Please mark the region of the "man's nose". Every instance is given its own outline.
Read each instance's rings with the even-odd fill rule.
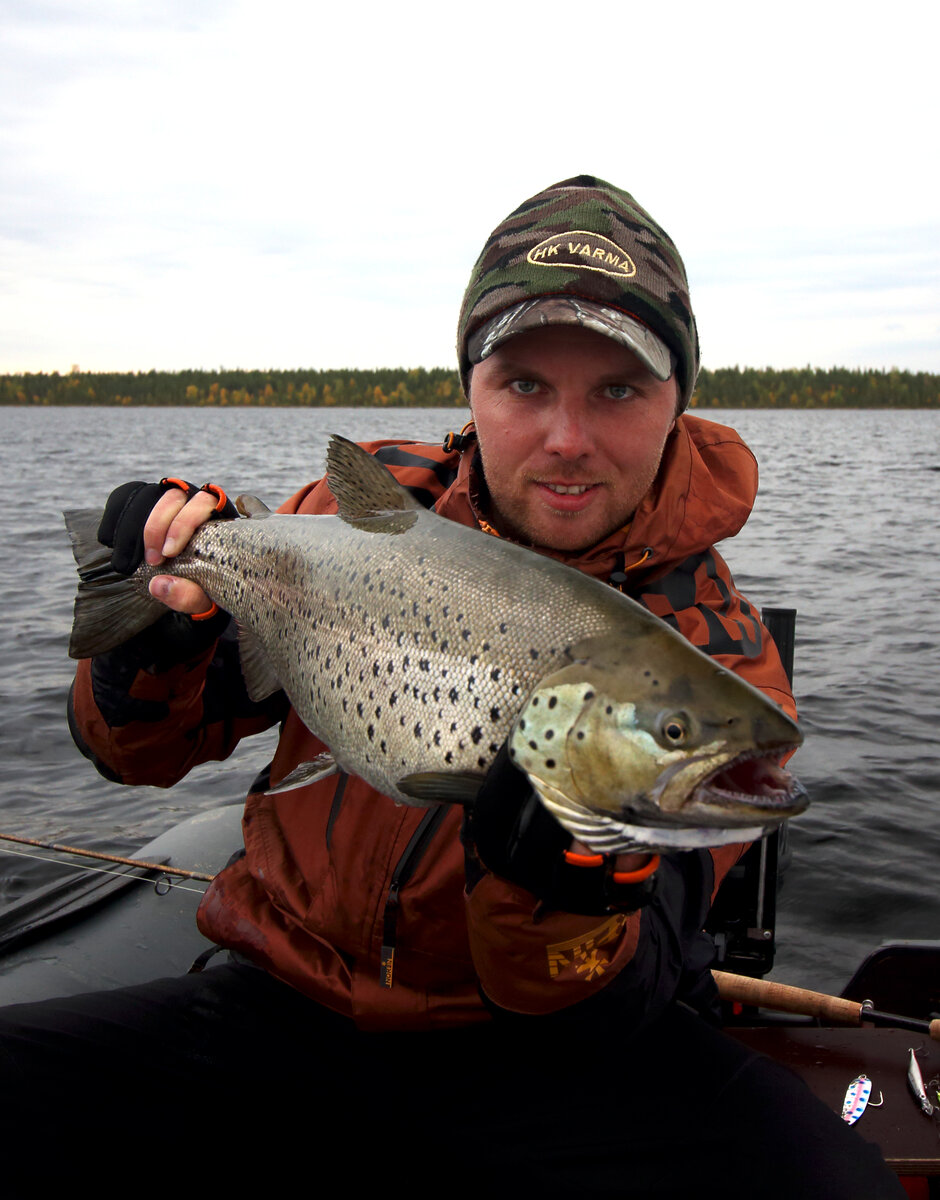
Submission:
[[[548,415],[549,424],[545,440],[545,448],[547,452],[569,459],[575,459],[591,453],[595,448],[595,438],[592,430],[587,407],[579,397],[560,396]]]

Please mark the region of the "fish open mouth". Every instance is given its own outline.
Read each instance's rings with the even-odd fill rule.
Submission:
[[[767,755],[742,754],[704,780],[695,790],[692,797],[693,803],[719,808],[738,809],[744,808],[769,815],[779,814],[783,809],[789,816],[801,812],[808,806],[808,797],[805,790],[792,774]]]

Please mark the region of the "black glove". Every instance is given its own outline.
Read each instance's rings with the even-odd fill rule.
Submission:
[[[208,483],[199,488],[183,480],[165,477],[159,483],[129,482],[121,485],[111,493],[105,506],[97,534],[100,544],[113,548],[111,568],[122,575],[132,575],[144,559],[143,532],[147,520],[155,504],[167,490],[178,488],[186,493],[188,499],[201,490],[215,495],[218,502],[212,518],[228,519],[238,515],[237,510],[220,487]]]
[[[615,857],[604,855],[581,856],[570,853],[571,837],[540,802],[524,773],[512,764],[505,743],[492,765],[478,795],[467,813],[463,835],[468,854],[468,883],[473,887],[473,851],[484,867],[496,875],[525,888],[551,909],[594,916],[614,911],[633,912],[649,902],[655,888],[657,855],[641,873],[646,877],[637,880],[614,873]]]

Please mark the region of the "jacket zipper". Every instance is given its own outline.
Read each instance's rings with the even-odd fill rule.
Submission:
[[[334,790],[326,831],[326,843],[327,851],[331,848],[333,829],[339,813],[349,776],[345,771],[339,771],[338,776],[338,781]]]
[[[393,982],[393,976],[398,914],[401,889],[410,878],[444,818],[447,809],[446,805],[436,805],[427,811],[417,827],[394,870],[386,900],[383,919],[383,937],[380,964],[380,981],[383,987],[390,988]]]

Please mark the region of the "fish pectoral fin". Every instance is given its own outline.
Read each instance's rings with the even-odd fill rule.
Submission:
[[[338,772],[340,768],[333,758],[329,753],[323,753],[313,760],[299,765],[277,784],[265,791],[263,795],[272,795],[277,794],[312,784],[328,777]]]
[[[483,773],[465,772],[437,772],[431,771],[408,775],[396,781],[396,786],[401,793],[412,799],[428,803],[450,803],[463,805],[474,802],[485,777]]]
[[[281,689],[280,680],[270,661],[266,651],[258,637],[249,628],[239,625],[238,632],[239,651],[242,672],[249,698],[255,702],[260,702]]]
[[[411,494],[400,484],[383,464],[360,446],[334,433],[330,440],[327,455],[328,484],[337,502],[339,515],[342,520],[367,530],[392,533],[403,532],[413,524],[421,507]],[[381,518],[383,524],[374,524],[375,518]],[[383,525],[386,519],[392,522],[387,526]]]
[[[237,497],[235,503],[236,508],[243,516],[256,519],[260,519],[271,515],[271,509],[261,500],[252,494],[242,494]]]

